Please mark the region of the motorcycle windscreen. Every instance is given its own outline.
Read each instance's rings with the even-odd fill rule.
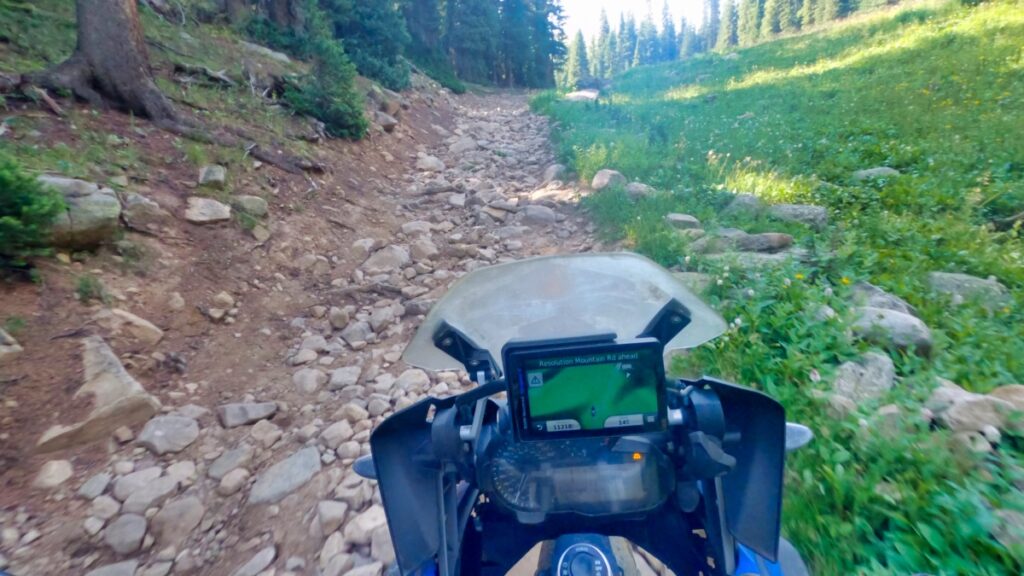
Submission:
[[[723,449],[738,460],[735,468],[722,478],[727,528],[737,541],[773,562],[777,561],[780,531],[785,449],[785,412],[783,406],[769,396],[751,389],[711,379],[705,379],[717,394],[721,402],[727,428]]]
[[[432,404],[438,410],[451,406],[455,402],[452,398],[441,400],[428,398],[390,417],[380,424],[371,435],[370,444],[383,504],[401,574],[409,574],[420,568],[428,561],[433,562],[440,547],[441,507],[438,485],[440,475],[438,465],[431,451],[431,425],[426,419]]]
[[[435,346],[434,337],[443,322],[458,329],[477,346],[487,350],[499,365],[502,361],[502,348],[510,341],[537,341],[613,333],[622,338],[633,338],[641,334],[666,304],[674,300],[687,308],[690,322],[665,345],[665,352],[696,347],[721,335],[726,329],[726,323],[680,280],[667,270],[649,259],[630,253],[588,253],[539,257],[477,269],[464,276],[434,305],[403,353],[404,362],[429,370],[462,369],[461,362]]]

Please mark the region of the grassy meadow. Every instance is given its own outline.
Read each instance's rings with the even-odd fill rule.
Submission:
[[[682,360],[676,368],[703,371],[762,389],[784,401],[790,419],[810,424],[817,440],[789,461],[784,528],[818,574],[914,574],[1010,575],[1024,573],[1024,550],[1004,547],[992,537],[999,509],[1024,510],[1021,438],[1005,436],[993,455],[957,451],[948,431],[930,429],[920,409],[941,376],[979,393],[1024,379],[1024,245],[1008,218],[1024,210],[1024,1],[998,0],[972,8],[946,2],[918,4],[860,17],[827,29],[770,42],[738,52],[631,70],[618,78],[597,103],[565,102],[554,92],[537,96],[533,107],[556,120],[555,139],[561,156],[587,182],[600,168],[613,168],[662,192],[632,203],[621,189],[595,194],[585,201],[604,234],[667,265],[713,275],[706,296],[731,324],[729,334]],[[849,285],[869,281],[911,302],[935,335],[932,359],[892,352],[900,379],[887,398],[860,407],[855,417],[835,418],[813,392],[829,390],[835,367],[869,349],[849,336]],[[789,232],[816,262],[755,270],[730,268],[688,253],[687,242],[663,221],[668,212],[692,213],[710,230],[719,227]],[[1012,291],[1012,303],[995,309],[979,301],[954,306],[929,294],[924,277],[933,270],[996,277]],[[831,223],[824,232],[756,217],[721,215],[733,192],[753,193],[770,203],[812,203],[829,208]],[[852,172],[881,165],[897,169],[900,176],[857,182]],[[899,419],[881,419],[876,409],[893,402],[902,409]],[[838,312],[834,319],[820,318],[823,303]]]

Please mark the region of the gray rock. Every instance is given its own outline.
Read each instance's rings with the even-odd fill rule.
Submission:
[[[362,371],[360,366],[356,365],[337,369],[331,372],[328,389],[332,391],[341,389],[358,384]]]
[[[816,230],[822,230],[827,226],[829,219],[828,211],[824,207],[812,205],[792,204],[780,204],[768,206],[768,214],[776,219],[788,222],[794,222],[806,225]]]
[[[699,229],[701,228],[701,222],[695,217],[688,214],[670,213],[665,216],[665,219],[669,225],[676,229],[682,230]]]
[[[341,420],[326,428],[321,434],[319,440],[323,444],[332,450],[334,450],[344,442],[352,438],[354,432],[351,426],[347,420]]]
[[[348,571],[344,576],[381,576],[383,569],[383,564],[380,562],[373,562],[371,563],[362,565],[354,568]]]
[[[101,472],[94,475],[88,480],[82,484],[77,493],[82,498],[88,500],[92,500],[101,495],[106,489],[110,483],[112,478],[111,474],[105,472]]]
[[[188,199],[188,204],[185,213],[185,219],[190,222],[196,224],[206,224],[220,222],[230,220],[231,216],[231,208],[228,206],[214,199],[196,196],[193,196]]]
[[[344,520],[348,510],[348,505],[343,502],[338,502],[331,500],[320,501],[317,507],[317,515],[323,534],[331,534],[339,528]]]
[[[526,205],[520,212],[521,218],[523,223],[529,225],[550,225],[555,223],[558,217],[554,210],[546,206],[538,205]]]
[[[52,241],[55,246],[77,250],[90,249],[113,239],[118,230],[121,211],[121,205],[114,190],[81,180],[46,175],[36,178],[43,185],[56,189],[63,197],[66,209],[56,216],[52,224]]]
[[[206,512],[206,508],[199,499],[193,496],[187,496],[170,501],[152,518],[151,531],[160,547],[174,546],[180,549],[191,533],[200,523]]]
[[[66,460],[52,460],[47,462],[42,466],[35,479],[32,485],[38,488],[51,489],[58,487],[70,478],[73,474],[73,467],[70,461]]]
[[[218,165],[206,165],[201,168],[198,182],[201,187],[220,190],[224,189],[226,185],[227,171],[225,167]]]
[[[771,254],[781,252],[792,246],[793,242],[792,236],[781,233],[769,233],[751,234],[731,229],[724,229],[698,239],[690,244],[689,249],[696,253],[711,254],[718,254],[731,251],[764,253]]]
[[[544,172],[542,178],[542,184],[545,185],[553,181],[564,181],[567,174],[567,166],[560,164],[554,164],[547,167]]]
[[[115,481],[112,493],[116,499],[123,502],[133,493],[139,489],[155,480],[161,476],[163,472],[159,466],[152,466],[147,468],[133,472],[120,477]]]
[[[858,402],[868,401],[878,399],[891,389],[895,381],[895,367],[890,357],[886,354],[874,352],[866,352],[857,362],[847,362],[841,365],[837,371],[833,386],[836,393]]]
[[[284,64],[290,64],[292,61],[287,55],[281,52],[275,51],[264,46],[244,41],[238,41],[247,50],[251,52]]]
[[[131,554],[139,550],[146,532],[146,519],[138,514],[122,514],[107,526],[104,535],[104,542],[118,554],[123,555]]]
[[[620,172],[609,169],[602,169],[596,173],[591,183],[591,188],[596,191],[611,187],[625,187],[627,184],[627,180]]]
[[[426,235],[431,234],[434,228],[432,224],[428,222],[419,220],[404,223],[401,227],[402,233],[409,236]]]
[[[369,323],[364,321],[357,321],[349,324],[340,334],[341,338],[351,345],[355,342],[366,342],[374,333]]]
[[[1005,305],[1011,301],[1008,289],[1002,284],[993,278],[985,279],[961,273],[931,272],[928,276],[928,283],[932,291],[952,298],[956,304],[973,299],[980,302],[990,310]]]
[[[1015,384],[1001,386],[989,393],[989,396],[995,398],[1008,402],[1013,406],[1015,411],[1024,412],[1024,385]]]
[[[386,525],[374,530],[371,537],[371,557],[384,565],[392,565],[395,561],[396,557],[389,529]]]
[[[271,417],[276,413],[278,408],[276,402],[264,402],[260,403],[234,403],[219,406],[216,410],[219,421],[224,428],[230,428],[250,424]]]
[[[625,189],[627,194],[631,199],[636,200],[640,198],[648,197],[652,195],[656,192],[654,188],[646,184],[635,182],[627,184]]]
[[[122,195],[122,217],[126,224],[133,229],[145,231],[156,229],[171,222],[173,217],[156,202],[137,193],[130,192]]]
[[[217,489],[218,494],[225,497],[230,496],[240,491],[247,483],[251,475],[249,471],[243,468],[237,468],[224,475],[221,479]]]
[[[91,570],[84,575],[86,576],[134,576],[138,567],[138,561],[133,560],[126,561],[110,564]]]
[[[268,420],[259,420],[250,430],[250,436],[257,442],[265,448],[270,448],[282,437],[283,433],[280,427]]]
[[[241,212],[248,214],[255,217],[263,217],[267,215],[269,210],[267,201],[259,196],[249,195],[240,195],[232,198],[232,206]]]
[[[198,424],[195,419],[179,416],[157,416],[150,420],[143,429],[138,438],[138,443],[158,456],[168,453],[176,453],[182,451],[198,438],[199,432]]]
[[[386,516],[383,508],[379,505],[375,504],[365,511],[351,519],[346,525],[344,529],[344,534],[345,540],[351,544],[360,545],[366,545],[371,543],[373,531],[382,526],[386,526]]]
[[[163,330],[146,320],[130,312],[117,308],[103,308],[92,317],[95,323],[109,332],[111,337],[124,336],[152,346],[157,344],[164,336]]]
[[[294,373],[292,379],[293,383],[299,391],[306,394],[310,394],[316,392],[327,380],[327,375],[323,371],[313,368],[303,368]]]
[[[410,256],[408,252],[405,248],[394,245],[389,245],[373,253],[360,267],[369,274],[378,274],[394,272],[407,265],[410,261]]]
[[[992,531],[994,538],[1005,547],[1011,550],[1019,551],[1024,549],[1024,513],[1014,510],[1005,509],[995,511],[997,522]]]
[[[394,382],[394,387],[400,390],[406,391],[421,392],[425,391],[430,385],[430,380],[428,375],[424,370],[413,368],[404,371]]]
[[[257,576],[269,567],[273,563],[276,558],[276,547],[272,545],[263,549],[258,552],[248,561],[233,572],[231,576]]]
[[[727,207],[720,213],[724,216],[736,216],[747,215],[747,216],[759,214],[765,210],[765,205],[758,197],[750,194],[737,194]]]
[[[166,576],[170,573],[173,566],[173,561],[167,560],[169,561],[157,561],[139,570],[136,574],[136,576]]]
[[[882,346],[893,346],[902,350],[913,348],[917,354],[924,356],[930,356],[932,348],[932,335],[928,327],[918,318],[898,311],[880,308],[868,307],[861,307],[854,310],[855,319],[851,327],[855,336],[863,340]]]
[[[676,272],[672,275],[681,282],[692,292],[696,294],[702,294],[711,285],[712,277],[706,274],[694,272]]]
[[[115,354],[98,335],[82,339],[85,382],[73,397],[92,400],[92,407],[85,419],[77,423],[69,425],[55,425],[45,431],[37,444],[37,452],[47,452],[77,446],[108,437],[120,426],[131,426],[147,420],[160,409],[161,403],[147,392],[125,369]]]
[[[385,132],[390,133],[399,125],[399,121],[394,117],[382,111],[374,111],[374,122],[381,127]]]
[[[174,494],[179,484],[178,479],[168,476],[162,476],[140,487],[131,493],[125,501],[122,507],[122,511],[137,514],[144,514],[150,507],[158,506],[165,500]]]
[[[287,458],[275,464],[259,475],[250,493],[250,502],[254,504],[271,503],[277,502],[306,483],[320,471],[321,463],[318,450],[314,447],[308,447],[298,451]]]
[[[328,318],[332,328],[339,330],[345,328],[348,324],[350,320],[350,314],[344,309],[333,305],[328,312]]]
[[[461,155],[479,148],[478,142],[471,138],[464,136],[449,147],[449,152],[454,155]]]
[[[0,327],[0,365],[1,365],[10,360],[23,351],[23,349],[13,337]]]
[[[253,447],[247,444],[244,444],[234,449],[227,451],[220,456],[212,463],[207,471],[207,475],[215,480],[219,480],[229,472],[237,468],[248,468],[251,464],[253,459],[254,451]]]
[[[917,317],[917,312],[915,308],[899,297],[889,293],[878,287],[866,282],[857,282],[851,289],[851,300],[857,305],[891,310]]]
[[[898,170],[888,167],[875,167],[873,168],[859,170],[853,173],[853,178],[858,181],[871,180],[875,179],[895,177],[901,175]]]
[[[417,159],[416,167],[418,170],[426,172],[443,172],[446,168],[445,164],[439,159],[433,156],[425,155]]]
[[[429,237],[424,236],[415,239],[410,244],[410,254],[413,260],[418,262],[431,260],[437,256],[441,252]]]

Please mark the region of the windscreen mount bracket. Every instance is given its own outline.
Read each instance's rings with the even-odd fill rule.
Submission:
[[[500,378],[502,373],[491,354],[485,349],[480,347],[465,334],[444,320],[433,334],[433,342],[436,347],[461,363],[469,374],[471,380],[481,385]]]
[[[692,316],[689,309],[676,299],[670,299],[650,321],[638,338],[653,338],[659,341],[663,346],[668,344],[675,336],[690,324]]]

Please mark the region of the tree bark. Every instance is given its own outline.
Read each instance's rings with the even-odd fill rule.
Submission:
[[[305,16],[299,0],[264,0],[265,10],[269,19],[280,28],[290,30],[297,32],[301,32],[304,27],[305,21]]]
[[[76,0],[76,12],[78,37],[76,50],[70,58],[53,69],[25,77],[29,82],[51,89],[69,89],[77,96],[99,107],[110,103],[159,123],[180,123],[181,118],[175,108],[156,86],[149,65],[148,54],[135,0]]]
[[[242,21],[247,14],[249,9],[247,0],[224,0],[224,8],[228,21],[233,24],[236,24]]]

